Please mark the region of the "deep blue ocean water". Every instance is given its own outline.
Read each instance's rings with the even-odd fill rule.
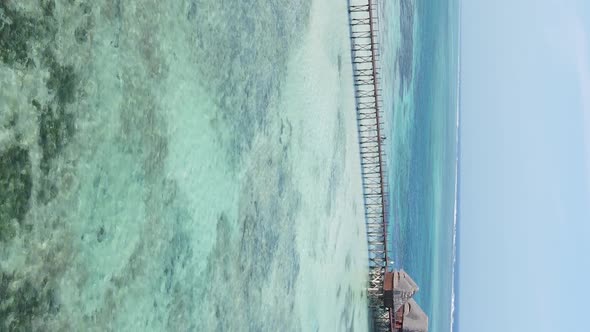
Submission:
[[[385,5],[382,12],[386,32],[384,37],[385,86],[392,91],[385,92],[385,105],[391,112],[388,116],[390,128],[389,180],[391,189],[389,230],[393,245],[390,253],[396,268],[404,268],[416,281],[421,289],[414,297],[429,316],[430,331],[450,331],[451,325],[453,286],[453,267],[457,169],[458,85],[459,5],[457,0],[417,2],[404,1],[394,5]]]

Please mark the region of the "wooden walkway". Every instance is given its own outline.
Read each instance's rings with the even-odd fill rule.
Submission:
[[[383,276],[388,267],[387,242],[387,229],[388,195],[385,152],[384,147],[385,136],[382,109],[382,97],[380,85],[378,36],[379,28],[377,5],[374,0],[349,0],[349,12],[352,59],[359,139],[368,248],[369,272],[368,299],[375,331],[393,331],[392,317],[388,309],[383,306]]]

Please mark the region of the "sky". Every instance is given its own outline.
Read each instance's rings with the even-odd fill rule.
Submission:
[[[459,331],[471,332],[504,331],[590,331],[590,318],[587,311],[590,294],[590,167],[590,0],[463,0],[462,9],[461,82],[461,188],[458,320]]]

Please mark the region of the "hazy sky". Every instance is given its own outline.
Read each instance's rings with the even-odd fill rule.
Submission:
[[[472,332],[501,331],[590,331],[589,297],[590,293],[590,0],[463,0],[462,31],[462,141],[461,244],[459,316],[460,331]]]

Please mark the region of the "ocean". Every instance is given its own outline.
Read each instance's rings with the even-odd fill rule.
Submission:
[[[366,288],[368,265],[346,1],[279,0],[275,1],[161,0],[21,0],[0,2],[0,296],[0,331],[362,331],[368,328]]]
[[[135,0],[10,0],[0,2],[0,236],[0,331],[368,331],[367,295],[368,261],[346,1]],[[456,159],[458,41],[456,0],[425,3],[418,1],[381,1],[383,83],[388,129],[392,253],[395,265],[408,271],[422,288],[415,298],[430,316],[431,331],[449,331],[451,315]]]
[[[458,144],[459,4],[457,0],[425,2],[417,1],[383,2],[381,11],[383,36],[382,41],[384,75],[384,102],[390,131],[388,164],[389,168],[390,206],[389,235],[393,245],[390,250],[396,268],[404,268],[415,280],[421,289],[414,297],[428,315],[430,331],[451,331],[454,289],[455,239]]]

